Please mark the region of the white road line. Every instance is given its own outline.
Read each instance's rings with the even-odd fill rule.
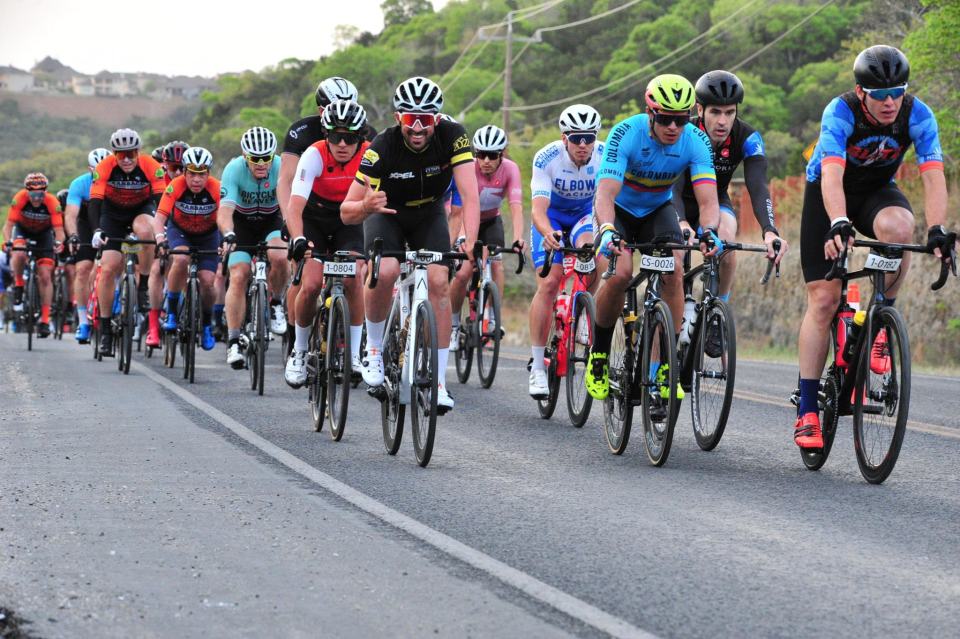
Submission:
[[[612,636],[648,639],[655,639],[656,635],[638,628],[583,601],[503,563],[397,511],[320,471],[286,451],[261,437],[232,418],[178,385],[134,360],[131,365],[136,370],[212,418],[261,451],[325,489],[337,495],[355,506],[438,549],[480,570],[565,614]]]

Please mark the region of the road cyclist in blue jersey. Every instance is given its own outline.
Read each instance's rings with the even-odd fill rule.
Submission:
[[[714,255],[723,247],[716,233],[720,215],[712,149],[708,135],[691,123],[689,113],[694,104],[694,87],[682,75],[664,74],[652,79],[645,90],[645,111],[615,125],[608,136],[600,169],[596,200],[597,266],[601,272],[606,270],[609,257],[623,253],[613,238],[618,235],[627,243],[644,243],[658,237],[669,237],[672,243],[683,243],[678,216],[671,196],[674,183],[688,168],[703,227],[701,248],[705,255]],[[595,336],[585,377],[588,391],[597,400],[605,400],[609,393],[608,357],[615,325],[623,310],[626,290],[633,275],[634,262],[632,258],[618,261],[616,273],[600,287],[595,297],[597,312]],[[674,272],[665,274],[662,296],[674,317],[681,317],[683,309],[682,270],[678,267]],[[682,264],[682,256],[675,255],[675,264]],[[683,398],[683,391],[678,386],[676,398]]]
[[[545,263],[548,253],[560,247],[564,235],[575,248],[593,242],[593,203],[604,146],[597,138],[602,125],[600,114],[592,107],[578,103],[565,109],[558,120],[562,138],[545,146],[534,157],[531,184],[532,225],[531,230],[531,250],[535,268],[539,270]],[[532,354],[532,361],[528,384],[528,392],[534,399],[543,400],[549,396],[548,378],[544,356],[554,307],[563,273],[563,268],[552,268],[547,277],[537,279],[538,288],[531,305],[529,319]],[[594,293],[600,281],[595,270],[587,284],[589,292]],[[554,264],[563,264],[563,254],[557,252],[552,260]]]

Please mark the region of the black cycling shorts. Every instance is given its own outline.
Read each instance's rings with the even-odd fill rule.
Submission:
[[[32,240],[37,243],[34,249],[34,255],[37,261],[44,259],[54,260],[54,232],[52,228],[47,230],[36,233],[25,232],[21,230],[19,225],[15,224],[13,230],[11,239],[16,246],[18,240]]]
[[[383,251],[424,250],[439,252],[449,252],[451,245],[448,220],[442,200],[438,199],[433,202],[420,208],[399,208],[396,214],[374,214],[367,218],[363,224],[364,240],[364,252],[367,256],[372,252],[375,238],[383,238]]]
[[[615,226],[625,243],[646,243],[659,236],[668,236],[671,243],[683,243],[677,212],[672,201],[668,201],[649,214],[638,218],[619,206],[615,204]]]
[[[489,220],[481,221],[478,232],[478,238],[486,246],[492,245],[504,247],[505,237],[503,222],[503,218],[499,215]],[[502,256],[498,254],[490,259],[496,261],[502,259]]]
[[[266,242],[273,237],[280,237],[283,221],[282,217],[278,214],[263,219],[252,221],[234,214],[234,230],[237,246],[254,246],[262,241]],[[231,253],[228,259],[228,266],[232,266],[237,263],[244,262],[249,264],[253,261],[251,255],[248,251],[236,250]],[[276,250],[269,253],[276,253]]]
[[[130,209],[117,209],[110,207],[108,202],[104,201],[101,214],[100,225],[102,234],[108,238],[107,246],[103,247],[105,251],[120,251],[123,238],[132,232],[132,226],[135,219],[141,215],[155,216],[156,207],[152,199],[140,206]]]
[[[318,254],[324,254],[339,251],[353,251],[359,253],[363,252],[364,236],[364,228],[361,224],[350,225],[344,224],[338,214],[332,214],[329,210],[317,215],[303,215],[303,234],[306,239],[314,244],[313,253]]]
[[[823,200],[820,182],[807,182],[805,189],[801,220],[800,241],[800,252],[802,271],[806,283],[823,280],[832,267],[832,261],[827,259],[824,254],[825,239],[831,225]],[[847,215],[857,232],[875,240],[874,222],[880,211],[889,207],[901,207],[913,212],[910,203],[895,183],[890,182],[872,191],[862,192],[845,192]]]

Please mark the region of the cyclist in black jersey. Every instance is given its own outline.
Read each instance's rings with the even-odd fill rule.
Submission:
[[[380,133],[363,155],[357,176],[341,206],[341,217],[346,224],[364,223],[364,251],[369,254],[377,237],[384,239],[384,251],[410,250],[449,251],[451,243],[443,196],[454,176],[459,187],[464,207],[464,226],[467,242],[464,252],[469,254],[477,237],[480,217],[478,187],[469,138],[462,125],[438,117],[444,101],[440,88],[428,78],[414,77],[401,83],[394,95],[397,125]],[[379,283],[374,289],[364,288],[367,334],[367,349],[361,372],[366,383],[373,387],[383,384],[384,374],[381,346],[392,294],[392,286],[401,272],[397,259],[385,259],[381,262]],[[449,301],[448,266],[432,263],[428,268],[429,298],[435,309],[438,344],[438,404],[449,410],[455,405],[445,386],[452,318]]]

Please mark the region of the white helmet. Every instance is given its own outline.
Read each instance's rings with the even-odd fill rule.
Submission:
[[[396,110],[400,112],[412,112],[439,113],[443,106],[443,98],[441,89],[436,83],[427,78],[418,76],[410,78],[402,82],[397,88],[394,95],[394,105]]]
[[[110,139],[110,146],[113,151],[123,151],[136,150],[141,147],[141,140],[136,131],[128,128],[122,128],[113,133]]]
[[[598,112],[593,108],[587,105],[581,104],[577,104],[566,108],[561,114],[559,120],[559,126],[562,133],[575,132],[598,132],[601,127],[601,118]]]
[[[243,153],[247,155],[260,156],[270,155],[276,152],[277,140],[274,134],[269,130],[264,127],[257,126],[250,129],[244,133],[241,139],[241,148]]]
[[[104,159],[111,154],[109,150],[105,148],[96,148],[88,154],[88,163],[90,168],[94,168]]]
[[[212,168],[213,160],[212,154],[203,147],[194,146],[189,148],[183,153],[182,158],[185,169],[192,172],[199,172],[208,171]]]
[[[473,146],[476,151],[493,151],[502,152],[507,145],[507,137],[505,132],[501,129],[493,125],[487,125],[476,131],[473,140]]]
[[[358,92],[354,84],[347,80],[341,77],[331,77],[324,80],[319,84],[315,94],[315,99],[318,107],[322,109],[332,102],[336,100],[358,101]]]
[[[439,115],[438,114],[439,120],[443,120],[454,123],[458,123],[456,119],[449,115],[447,114],[441,113]]]
[[[362,106],[353,101],[339,100],[335,100],[326,106],[321,115],[321,125],[326,129],[331,131],[337,128],[344,128],[350,131],[361,131],[366,125],[366,113]]]

